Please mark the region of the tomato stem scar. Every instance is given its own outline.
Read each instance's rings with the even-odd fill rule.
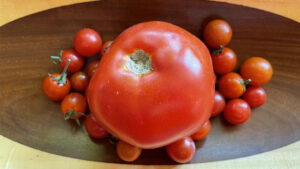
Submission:
[[[148,73],[152,71],[153,70],[151,62],[151,55],[147,53],[143,50],[141,49],[137,49],[139,50],[135,50],[132,54],[127,57],[127,61],[125,66],[125,70],[126,69],[134,73],[138,76],[140,76]]]

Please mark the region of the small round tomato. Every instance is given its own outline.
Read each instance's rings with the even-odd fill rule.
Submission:
[[[61,104],[61,111],[64,115],[65,116],[65,120],[72,119],[74,119],[79,126],[80,124],[80,123],[78,119],[83,116],[86,112],[87,108],[87,103],[85,97],[79,93],[74,93],[76,92],[68,94],[62,101]]]
[[[91,62],[90,62],[87,67],[86,70],[86,72],[89,78],[91,78],[99,64],[99,60],[95,60]]]
[[[245,122],[249,119],[251,111],[249,104],[245,101],[241,99],[232,99],[234,100],[230,100],[226,105],[224,111],[224,116],[227,121],[232,124],[241,124]]]
[[[263,58],[259,57],[252,57],[248,59],[242,64],[240,71],[242,77],[246,79],[251,79],[250,85],[263,85],[270,81],[270,80],[272,77],[273,73],[273,69],[270,63],[270,62]]]
[[[70,82],[68,78],[65,78],[65,82],[60,81],[55,79],[60,79],[61,75],[61,74],[54,73],[54,74],[49,75],[43,80],[42,87],[43,93],[50,99],[56,101],[58,101],[64,98],[70,91],[71,87]]]
[[[64,69],[68,61],[69,59],[70,61],[70,62],[69,66],[67,70],[67,72],[72,73],[79,71],[84,65],[84,58],[75,51],[75,50],[70,49],[68,50],[64,50],[58,55],[60,56],[52,56],[50,57],[54,60],[58,60],[61,68]]]
[[[224,97],[232,99],[235,98],[242,96],[245,91],[245,85],[249,82],[244,80],[243,80],[241,76],[239,74],[231,72],[224,75],[220,78],[218,86],[219,87],[219,91],[223,94]]]
[[[193,140],[197,140],[199,141],[204,139],[209,135],[211,128],[211,124],[209,120],[208,121],[204,123],[204,124],[197,132],[192,135],[191,136]]]
[[[120,159],[122,159],[124,161],[131,162],[136,160],[140,155],[142,151],[142,149],[129,144],[121,140],[117,143],[117,153]]]
[[[212,117],[216,116],[222,112],[224,110],[226,101],[225,100],[222,94],[218,91],[215,92],[214,101],[214,105],[213,110],[211,116]]]
[[[101,49],[102,45],[102,40],[100,36],[95,30],[89,28],[85,28],[81,30],[75,35],[74,42],[74,47],[77,52],[83,56],[88,57],[96,55]]]
[[[84,72],[80,72],[82,71],[78,72],[77,72],[73,74],[72,75],[70,79],[71,83],[72,88],[78,91],[83,91],[88,87],[89,81],[88,75]]]
[[[108,133],[100,126],[92,115],[91,113],[90,115],[88,115],[85,119],[85,128],[88,133],[91,137],[99,139],[102,138],[106,137]]]
[[[212,48],[218,49],[219,48],[222,46],[226,46],[230,41],[232,37],[232,30],[230,26],[226,21],[218,19],[212,21],[207,24],[204,30],[204,35],[203,33],[205,44],[208,46]]]
[[[109,48],[113,42],[114,41],[108,41],[104,43],[102,47],[101,51],[102,57],[104,55]]]
[[[179,163],[185,163],[190,161],[193,157],[196,149],[195,144],[191,137],[185,137],[183,138],[178,140],[166,146],[166,150],[170,158],[175,161]]]
[[[233,50],[232,50],[229,48],[223,48],[222,51],[222,53],[218,54],[212,54],[212,59],[214,71],[219,74],[225,74],[231,72],[235,67],[237,63],[237,59],[236,55]]]
[[[70,64],[70,60],[69,59],[61,74],[53,73],[55,74],[48,74],[48,76],[43,80],[42,87],[43,93],[50,99],[56,101],[58,101],[64,98],[70,91],[71,87],[69,79],[68,80],[66,72]]]
[[[258,86],[252,86],[246,89],[248,90],[244,93],[243,98],[251,107],[258,107],[264,104],[266,100],[266,93],[264,89]]]

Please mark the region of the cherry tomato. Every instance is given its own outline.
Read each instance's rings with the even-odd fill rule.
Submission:
[[[107,43],[106,41],[102,47],[101,51],[102,57],[104,55],[111,45],[113,41],[107,41]]]
[[[196,149],[195,144],[191,137],[185,137],[181,139],[180,139],[177,141],[166,146],[166,150],[170,158],[175,161],[179,163],[185,163],[190,161],[193,157]]]
[[[125,160],[123,161],[131,162],[136,160],[140,155],[142,151],[142,149],[129,144],[121,140],[117,143],[117,153],[120,159]]]
[[[58,81],[53,79],[53,77],[55,78],[59,78],[61,74],[60,74],[55,73],[50,76],[49,74],[46,78],[45,76],[45,78],[42,85],[42,89],[45,95],[50,99],[56,101],[58,101],[64,98],[70,91],[71,87],[70,82],[68,78],[66,78],[66,80],[65,84],[63,83],[58,82]]]
[[[70,91],[71,87],[69,79],[68,80],[66,72],[70,64],[70,60],[68,60],[67,64],[64,68],[63,72],[60,74],[55,73],[53,74],[48,74],[43,81],[42,86],[43,93],[50,99],[56,101],[58,101],[64,98]]]
[[[225,100],[222,94],[218,91],[215,92],[214,101],[214,105],[213,110],[211,116],[212,117],[216,116],[222,112],[224,110],[225,106]]]
[[[84,91],[87,87],[89,83],[89,79],[86,73],[84,72],[77,72],[73,74],[72,75],[70,79],[71,83],[71,85],[75,90],[80,91]]]
[[[251,107],[258,107],[264,104],[266,100],[266,93],[264,89],[258,86],[252,86],[246,89],[248,90],[244,93],[243,98]]]
[[[250,116],[251,110],[249,104],[245,101],[241,99],[234,99],[227,102],[227,103],[224,110],[224,116],[227,121],[232,124],[241,124],[247,121]]]
[[[231,72],[235,67],[237,62],[237,58],[235,53],[234,52],[234,51],[229,48],[223,48],[221,54],[212,54],[213,67],[215,72],[219,74],[225,74]]]
[[[67,70],[67,72],[72,73],[79,71],[84,65],[84,58],[75,51],[71,49],[67,50],[65,50],[60,53],[60,56],[52,56],[50,57],[54,60],[58,60],[61,68],[64,69],[68,61],[69,59],[70,61],[70,62],[69,66]]]
[[[93,75],[95,71],[99,64],[99,60],[95,60],[91,62],[90,62],[87,67],[86,72],[89,78],[91,78]]]
[[[231,72],[224,75],[220,78],[218,86],[219,88],[219,90],[224,97],[232,99],[235,98],[242,96],[245,91],[245,86],[248,81],[243,80],[241,76],[239,74]]]
[[[250,79],[253,80],[249,83],[252,85],[263,85],[270,81],[272,77],[273,71],[273,69],[270,63],[270,62],[263,58],[259,57],[252,57],[248,59],[242,64],[240,71],[242,77],[246,79]]]
[[[89,28],[85,28],[81,30],[75,35],[74,42],[74,47],[77,52],[83,56],[88,57],[96,55],[101,49],[102,45],[102,40],[100,36],[95,30]]]
[[[108,133],[100,126],[91,114],[89,115],[85,118],[85,128],[88,133],[91,137],[99,139],[102,138],[106,137]]]
[[[204,124],[197,132],[192,135],[191,134],[192,139],[197,140],[199,141],[204,139],[209,135],[211,127],[211,124],[209,120],[208,121],[204,123]]]
[[[214,75],[210,54],[207,48],[198,38],[181,28],[165,22],[154,21],[139,24],[127,29],[114,40],[113,44],[102,59],[95,73],[91,79],[87,92],[87,96],[90,109],[97,120],[108,132],[126,142],[137,147],[144,148],[155,148],[167,145],[187,135],[193,134],[203,123],[209,119],[213,106],[215,86]]]
[[[232,30],[230,26],[226,21],[218,19],[212,21],[207,24],[204,30],[204,35],[203,33],[205,44],[208,46],[216,49],[222,47],[220,46],[225,46],[231,41],[232,35]]]
[[[74,119],[79,126],[80,124],[78,119],[83,116],[86,112],[87,108],[87,103],[85,97],[79,93],[74,93],[76,92],[68,94],[62,101],[61,104],[61,111],[64,115],[65,116],[65,120],[72,119]]]

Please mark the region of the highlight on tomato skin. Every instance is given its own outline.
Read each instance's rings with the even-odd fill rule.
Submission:
[[[185,137],[183,138],[178,140],[166,146],[166,151],[170,158],[176,162],[181,163],[186,163],[190,161],[193,157],[195,153],[196,147],[194,142],[191,137]]]

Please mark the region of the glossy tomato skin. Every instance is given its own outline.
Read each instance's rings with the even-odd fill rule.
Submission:
[[[63,51],[61,56],[62,62],[59,63],[61,68],[64,69],[68,61],[69,59],[70,61],[70,62],[69,66],[67,70],[67,72],[72,73],[79,71],[84,65],[84,58],[74,50],[68,49],[70,50],[65,50]]]
[[[210,21],[206,26],[203,33],[205,44],[210,47],[216,49],[221,47],[219,46],[225,46],[231,41],[232,35],[232,30],[229,24],[225,21],[220,19],[215,19],[217,20]]]
[[[90,62],[87,67],[86,70],[86,72],[89,78],[91,78],[95,72],[97,67],[98,67],[99,63],[99,60],[95,60],[91,62]]]
[[[51,100],[56,101],[62,100],[69,92],[70,92],[71,88],[70,82],[68,78],[66,78],[66,84],[60,84],[55,80],[48,75],[48,77],[47,75],[43,81],[42,86],[43,93]],[[60,74],[54,73],[56,74],[52,74],[52,76],[57,78]]]
[[[221,113],[224,109],[225,107],[225,103],[226,103],[225,99],[222,94],[218,91],[215,92],[214,100],[214,104],[212,112],[211,117],[214,117]]]
[[[266,100],[267,96],[266,97],[266,93],[263,88],[262,88],[258,86],[252,86],[246,89],[248,90],[244,93],[243,98],[251,107],[258,107],[264,104]]]
[[[191,136],[193,140],[195,140],[199,141],[204,139],[209,135],[211,128],[211,124],[209,120],[208,121],[204,123],[202,127],[195,133],[192,135]]]
[[[253,85],[260,86],[258,85],[263,85],[270,81],[272,77],[273,73],[273,69],[271,64],[270,63],[270,62],[263,58],[259,57],[252,57],[248,59],[242,64],[240,71],[241,75],[244,79],[251,79],[251,80],[250,84]]]
[[[196,149],[195,144],[191,137],[185,137],[181,139],[180,139],[177,141],[166,146],[166,150],[170,158],[175,161],[179,163],[185,163],[190,161],[193,157]]]
[[[88,115],[85,119],[85,128],[88,133],[90,136],[91,137],[99,139],[106,137],[108,133],[106,132],[104,128],[100,126],[92,115],[91,113],[90,115]]]
[[[88,75],[84,72],[78,71],[80,72],[77,72],[71,75],[70,81],[71,83],[72,88],[78,91],[83,91],[87,88],[89,83],[89,79]]]
[[[249,119],[251,112],[251,110],[249,104],[245,101],[241,99],[232,99],[234,100],[230,100],[226,105],[224,111],[224,116],[227,121],[232,124],[240,124],[244,123]]]
[[[82,113],[82,114],[76,114],[76,118],[79,118],[83,116],[81,115],[84,114],[85,114],[87,109],[87,103],[85,97],[79,93],[74,92],[69,94],[62,100],[61,105],[61,110],[62,114],[69,112],[72,108],[74,112],[78,112]],[[72,116],[71,119],[74,119]]]
[[[100,36],[95,30],[89,28],[85,28],[81,30],[75,35],[73,44],[76,51],[83,56],[88,57],[94,56],[95,55],[101,50],[102,44],[102,40]]]
[[[231,72],[224,75],[220,78],[218,86],[221,93],[222,94],[227,98],[233,99],[242,96],[245,91],[245,87],[244,86],[242,77],[239,74]]]
[[[135,146],[143,148],[155,148],[164,146],[185,136],[193,134],[203,123],[209,119],[213,107],[214,89],[214,74],[209,52],[205,45],[196,37],[181,28],[165,22],[154,21],[152,22],[147,22],[136,25],[126,30],[114,41],[109,50],[105,55],[90,82],[87,92],[87,96],[90,109],[95,117],[108,132],[125,141]],[[153,69],[150,73],[140,76],[124,68],[127,56],[138,49],[141,49],[151,55],[151,60]]]
[[[235,67],[237,63],[237,59],[236,55],[233,50],[232,50],[229,48],[223,48],[223,50],[221,54],[212,54],[212,59],[213,63],[214,71],[219,74],[225,74],[231,72]]]

